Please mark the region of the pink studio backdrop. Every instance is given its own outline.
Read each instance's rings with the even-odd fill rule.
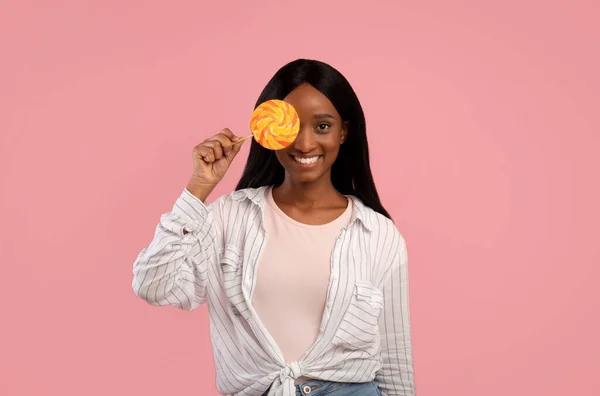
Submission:
[[[245,135],[254,100],[277,68],[298,57],[319,58],[339,68],[354,85],[366,112],[376,180],[383,199],[407,241],[409,250],[414,354],[419,396],[597,395],[600,387],[599,250],[600,95],[598,1],[379,2],[311,1],[292,3],[122,1],[18,1],[0,3],[0,249],[0,396],[217,395],[206,308],[191,313],[151,307],[132,295],[131,266],[139,250],[149,242],[161,213],[167,212],[191,175],[191,147],[225,126]],[[242,170],[248,145],[216,193],[230,192]]]

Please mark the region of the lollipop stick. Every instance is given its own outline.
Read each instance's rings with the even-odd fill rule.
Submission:
[[[244,137],[240,139],[233,143],[233,145],[235,145],[244,141],[253,137],[253,134],[250,135],[245,137]]]

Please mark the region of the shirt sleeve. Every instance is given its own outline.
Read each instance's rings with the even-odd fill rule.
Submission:
[[[407,251],[404,239],[400,235],[397,250],[387,277],[383,283],[384,303],[383,314],[380,315],[379,324],[381,339],[381,353],[383,364],[375,379],[381,391],[384,396],[415,396],[415,390],[410,326]]]
[[[218,220],[219,216],[220,199],[208,207],[186,189],[175,202],[171,212],[162,215],[156,229],[151,243],[141,251],[134,262],[132,287],[136,295],[152,305],[159,306],[168,305],[191,311],[205,302],[210,262],[218,257],[218,241],[221,234]]]

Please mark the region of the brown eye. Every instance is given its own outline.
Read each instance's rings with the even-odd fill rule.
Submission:
[[[322,123],[317,125],[317,129],[321,132],[327,131],[330,127],[330,125],[325,123]]]

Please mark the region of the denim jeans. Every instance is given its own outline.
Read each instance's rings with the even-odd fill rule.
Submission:
[[[381,392],[374,382],[360,383],[351,383],[333,382],[317,380],[310,380],[297,385],[296,386],[296,396],[377,396],[381,396]],[[267,391],[264,395],[268,393]]]

